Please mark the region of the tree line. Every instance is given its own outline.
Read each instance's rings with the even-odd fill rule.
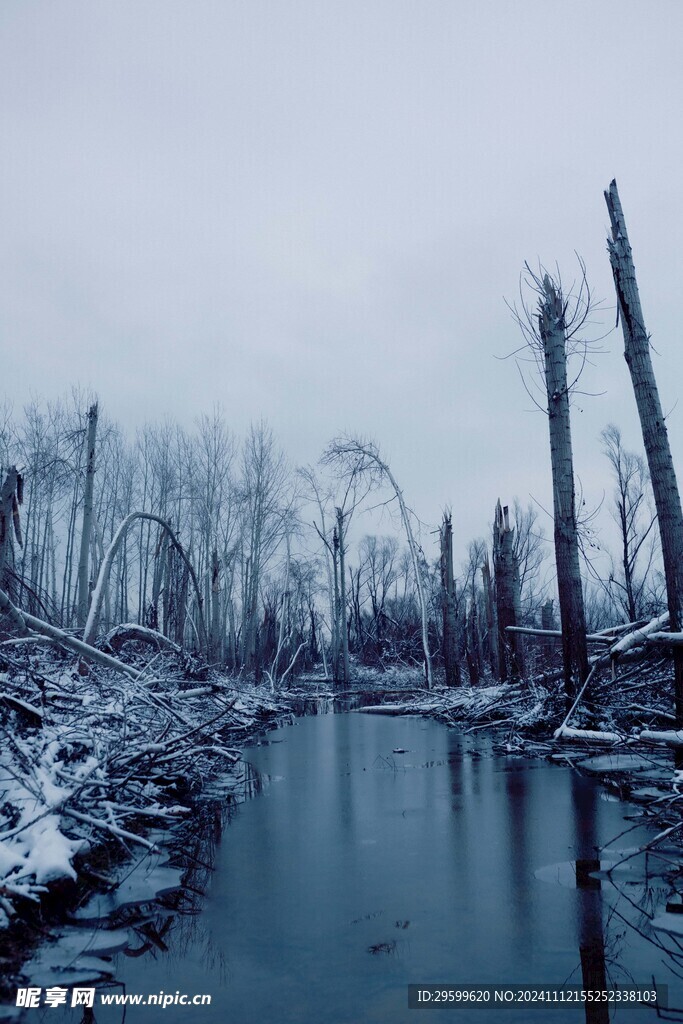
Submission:
[[[525,270],[535,304],[514,311],[541,380],[548,423],[553,484],[553,566],[537,506],[496,503],[486,537],[470,543],[468,561],[456,568],[453,557],[453,520],[448,510],[429,545],[391,469],[374,442],[355,437],[335,438],[327,447],[318,466],[292,469],[266,423],[255,424],[240,441],[217,409],[199,419],[191,431],[170,422],[143,427],[133,441],[103,415],[96,401],[75,393],[66,401],[28,404],[17,419],[6,409],[0,421],[0,585],[8,599],[28,614],[82,635],[89,645],[123,624],[139,638],[163,637],[181,647],[197,650],[209,663],[277,684],[313,668],[345,684],[352,660],[374,667],[423,664],[427,687],[439,676],[449,685],[520,678],[561,665],[568,701],[590,673],[586,636],[612,623],[651,618],[668,605],[672,632],[679,630],[683,531],[676,480],[651,365],[628,240],[615,182],[606,195],[613,227],[609,247],[629,367],[640,414],[646,458],[625,449],[619,427],[609,424],[600,438],[613,480],[611,511],[618,530],[619,552],[608,560],[594,558],[590,529],[577,508],[570,425],[571,396],[581,374],[572,375],[572,360],[585,361],[588,343],[581,334],[593,307],[584,272],[578,290],[565,295],[559,275]],[[379,495],[396,509],[401,537],[356,536],[361,511]],[[677,708],[683,713],[683,661],[675,654]],[[540,631],[532,640],[523,629]]]

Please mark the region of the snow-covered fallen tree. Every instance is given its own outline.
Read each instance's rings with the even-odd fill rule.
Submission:
[[[189,686],[183,658],[174,653],[154,655],[154,677],[142,667],[127,675],[99,665],[86,677],[79,676],[75,661],[41,651],[37,657],[32,646],[25,650],[0,648],[5,668],[0,674],[0,924],[6,925],[27,900],[37,901],[53,879],[77,877],[78,857],[104,841],[123,842],[127,848],[153,848],[145,829],[171,823],[188,812],[191,795],[200,791],[204,781],[231,768],[241,755],[233,744],[255,725],[287,712],[285,701],[261,690],[240,691],[228,679],[213,675],[203,687]]]

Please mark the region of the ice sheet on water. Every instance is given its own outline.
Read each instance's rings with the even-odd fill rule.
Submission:
[[[612,753],[589,758],[585,760],[576,762],[578,766],[588,771],[597,773],[623,771],[636,772],[650,772],[662,770],[670,773],[672,769],[670,761],[659,760],[655,758],[639,754],[625,753]]]
[[[31,984],[43,987],[58,985],[67,986],[111,977],[113,970],[111,965],[101,958],[126,948],[130,942],[130,936],[127,930],[108,931],[100,930],[96,932],[77,928],[68,928],[61,933],[56,942],[43,946],[33,959],[23,969]]]
[[[124,907],[148,903],[161,896],[182,888],[182,873],[180,869],[169,867],[152,858],[144,860],[137,864],[114,890],[108,893],[96,894],[71,917],[75,921],[100,921],[108,918],[115,912]]]

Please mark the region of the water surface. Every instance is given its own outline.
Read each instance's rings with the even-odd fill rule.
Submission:
[[[548,985],[608,982],[669,982],[672,1000],[683,1006],[683,990],[637,907],[641,902],[662,910],[668,888],[654,862],[655,878],[645,876],[639,866],[620,888],[591,874],[619,857],[601,863],[595,850],[632,825],[623,816],[636,812],[635,806],[608,799],[601,785],[571,769],[521,757],[493,755],[489,739],[480,733],[465,735],[429,720],[348,713],[305,718],[267,735],[264,744],[248,748],[245,755],[265,780],[261,793],[241,806],[222,838],[201,915],[177,921],[166,941],[170,952],[134,959],[117,956],[117,976],[132,993],[211,993],[211,1007],[128,1008],[126,1022],[191,1021],[287,1024],[417,1023],[427,1011],[407,1010],[408,983]],[[455,1009],[434,1011],[462,1023],[584,1021],[583,1008],[505,1009]],[[632,1023],[656,1019],[653,1010],[625,1009],[610,1018]],[[650,835],[642,830],[625,834],[613,847],[633,847]],[[121,1020],[121,1011],[98,1010],[96,1021]],[[598,1009],[589,1020],[602,1023],[608,1016]]]

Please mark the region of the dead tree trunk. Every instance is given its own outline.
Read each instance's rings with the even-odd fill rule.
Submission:
[[[500,679],[499,651],[498,640],[498,628],[490,566],[487,554],[481,566],[484,593],[487,630],[487,649],[488,659],[492,675],[496,679]]]
[[[473,582],[467,614],[466,623],[466,656],[471,686],[479,685],[481,674],[480,644],[478,622],[478,612],[475,587]]]
[[[681,613],[683,601],[683,517],[677,480],[650,354],[650,342],[644,323],[631,249],[616,184],[614,179],[605,195],[612,228],[612,239],[608,239],[608,251],[614,279],[625,345],[625,358],[630,372],[636,400],[657,514],[666,582],[670,629],[674,633],[681,629]],[[683,649],[674,647],[674,692],[676,724],[683,727]]]
[[[9,466],[0,491],[0,588],[11,592],[13,588],[8,586],[14,566],[14,539],[22,547],[22,537],[18,505],[22,503],[23,497],[23,481],[15,466]]]
[[[507,626],[519,625],[519,572],[514,551],[514,528],[510,527],[508,506],[502,507],[499,499],[496,508],[493,535],[493,553],[498,629],[498,641],[500,677],[503,681],[509,678],[520,679],[524,672],[522,643],[518,635],[506,633]]]
[[[89,558],[93,516],[93,500],[95,465],[95,453],[98,413],[98,406],[95,402],[88,411],[88,421],[85,440],[86,460],[86,469],[82,526],[78,576],[77,623],[80,628],[84,627],[87,617],[90,597]]]
[[[342,680],[346,685],[349,681],[349,655],[346,598],[345,563],[345,545],[344,516],[342,508],[337,508],[336,512],[339,543],[339,574],[340,604],[339,625],[341,645],[341,660]]]
[[[336,525],[333,530],[332,551],[334,598],[334,608],[331,643],[332,667],[333,680],[336,682],[340,680],[340,606],[339,579],[339,537]]]
[[[589,671],[586,641],[585,617],[580,569],[577,525],[566,357],[567,346],[564,296],[547,274],[543,278],[538,320],[539,334],[543,347],[545,382],[547,397],[553,491],[555,552],[561,624],[565,690],[568,704],[586,679]]]
[[[221,633],[220,624],[221,592],[220,583],[221,565],[216,547],[212,554],[211,585],[211,608],[210,631],[210,657],[212,662],[216,663],[221,661]]]
[[[460,684],[460,670],[457,649],[457,635],[455,589],[453,565],[452,522],[450,514],[444,514],[440,535],[442,600],[443,630],[443,652],[445,672],[445,681],[447,686],[456,686]]]
[[[541,628],[544,630],[555,630],[555,623],[553,611],[554,600],[548,599],[541,607]],[[544,661],[547,665],[551,660],[554,652],[554,645],[552,640],[541,640],[541,648]]]

